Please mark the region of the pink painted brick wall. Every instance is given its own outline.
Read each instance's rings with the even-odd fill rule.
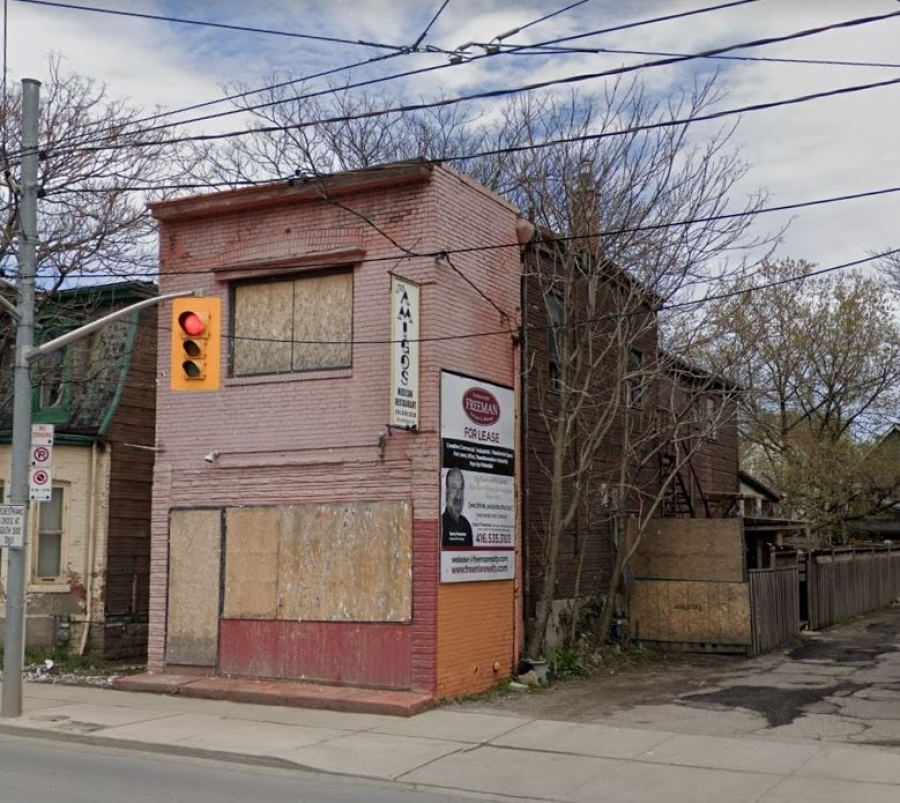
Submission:
[[[249,378],[227,377],[228,326],[223,344],[223,387],[215,393],[172,393],[169,388],[171,314],[167,308],[160,313],[157,433],[160,444],[155,471],[152,533],[150,671],[163,668],[165,641],[168,517],[172,507],[409,499],[414,509],[413,683],[417,688],[436,689],[436,616],[438,569],[440,370],[447,369],[512,386],[516,367],[511,335],[518,323],[520,264],[516,236],[516,210],[446,167],[435,166],[427,179],[340,195],[340,206],[287,190],[277,203],[249,205],[257,190],[225,194],[243,208],[196,216],[203,202],[179,202],[154,208],[160,218],[161,293],[199,288],[222,299],[225,321],[229,319],[229,284],[211,271],[219,266],[295,257],[355,246],[365,249],[364,261],[354,266],[353,363],[350,370]],[[419,433],[395,432],[387,438],[383,456],[379,455],[378,439],[390,417],[390,278],[392,272],[421,286],[420,415]],[[505,318],[445,261],[426,255],[447,250],[455,268],[505,312]],[[223,453],[214,465],[203,462],[203,456],[216,449]],[[486,337],[457,337],[499,332]]]

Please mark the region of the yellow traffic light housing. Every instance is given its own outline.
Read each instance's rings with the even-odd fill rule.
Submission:
[[[221,300],[216,298],[178,298],[173,301],[172,322],[172,341],[170,374],[172,390],[185,391],[210,391],[219,389],[221,382]]]

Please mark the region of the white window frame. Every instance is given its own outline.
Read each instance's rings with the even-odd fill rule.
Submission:
[[[70,487],[68,483],[54,483],[51,493],[59,492],[62,496],[60,504],[59,555],[59,565],[58,574],[43,576],[38,573],[42,534],[42,502],[35,506],[36,513],[32,529],[31,550],[31,581],[35,586],[62,585],[67,584],[66,572],[67,566],[67,551],[69,531],[69,521]],[[53,530],[54,536],[58,532]]]

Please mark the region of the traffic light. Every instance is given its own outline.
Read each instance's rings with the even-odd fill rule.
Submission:
[[[171,389],[182,391],[211,391],[220,389],[221,363],[221,301],[216,298],[179,298],[174,300],[172,318]]]

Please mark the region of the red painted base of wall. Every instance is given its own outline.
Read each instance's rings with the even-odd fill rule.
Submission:
[[[223,619],[220,624],[219,674],[248,677],[310,680],[328,683],[403,689],[411,689],[411,626],[406,624],[380,623],[296,622]]]

